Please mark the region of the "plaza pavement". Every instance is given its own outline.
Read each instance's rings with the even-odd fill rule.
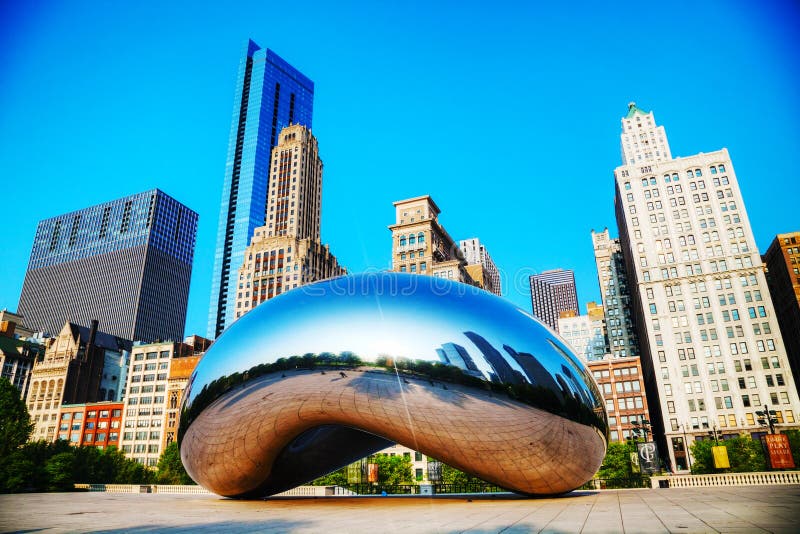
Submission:
[[[79,493],[0,495],[0,531],[37,532],[166,532],[170,533],[209,532],[273,532],[334,533],[435,532],[439,533],[604,532],[800,532],[800,485],[766,486],[588,491],[577,492],[558,498],[530,499],[508,494],[447,496],[282,498],[263,501],[233,501],[210,495]]]

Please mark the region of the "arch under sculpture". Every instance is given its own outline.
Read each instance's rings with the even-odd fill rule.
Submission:
[[[589,481],[603,460],[607,441],[607,419],[602,398],[589,373],[561,340],[529,314],[498,297],[473,287],[434,277],[381,273],[342,277],[298,288],[258,306],[227,329],[200,360],[184,395],[179,432],[180,454],[188,472],[196,482],[225,497],[260,498],[298,486],[397,442],[514,492],[542,495],[565,493]]]

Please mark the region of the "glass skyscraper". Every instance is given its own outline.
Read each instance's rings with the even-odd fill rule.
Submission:
[[[183,338],[198,216],[195,212],[159,190],[155,189],[41,221],[38,225],[18,307],[18,313],[24,317],[25,326],[54,335],[58,334],[67,321],[83,326],[89,326],[92,320],[98,320],[102,331],[127,340],[146,341]]]
[[[240,62],[221,203],[214,263],[208,330],[209,337],[216,337],[235,319],[236,280],[231,281],[242,263],[244,253],[256,227],[264,226],[271,150],[277,143],[278,135],[283,128],[291,124],[301,124],[311,129],[314,86],[313,82],[273,52],[249,40]]]

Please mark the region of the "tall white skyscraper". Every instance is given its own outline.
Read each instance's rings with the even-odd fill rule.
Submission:
[[[616,190],[616,213],[621,247],[625,260],[654,430],[666,448],[673,469],[688,470],[686,435],[690,443],[715,427],[724,435],[737,436],[742,432],[758,436],[767,429],[758,422],[757,410],[774,410],[778,429],[798,426],[796,420],[800,406],[759,255],[734,170],[727,149],[675,159],[670,156],[666,135],[651,115],[630,104],[628,114],[622,120],[622,165],[615,170]]]
[[[656,125],[654,116],[652,112],[645,112],[637,107],[632,101],[628,106],[628,113],[622,120],[621,149],[623,165],[635,165],[639,163],[651,161],[658,162],[671,160],[671,154],[664,127]]]

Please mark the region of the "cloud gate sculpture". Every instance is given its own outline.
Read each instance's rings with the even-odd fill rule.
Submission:
[[[439,278],[391,273],[375,273],[341,277],[296,289],[256,307],[227,329],[200,360],[187,388],[181,413],[179,438],[181,457],[190,477],[213,492],[229,497],[260,498],[298,486],[397,442],[502,487],[524,494],[549,495],[570,491],[590,480],[600,465],[606,451],[607,420],[602,397],[590,375],[564,342],[530,315],[502,299],[478,289]]]

